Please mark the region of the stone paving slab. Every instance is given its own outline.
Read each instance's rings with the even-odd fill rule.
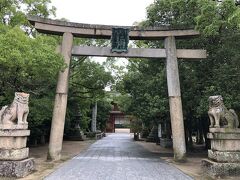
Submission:
[[[79,180],[192,180],[192,178],[186,175],[182,172],[174,167],[171,166],[158,157],[158,155],[153,153],[146,150],[141,146],[134,142],[130,134],[109,134],[104,138],[91,145],[89,149],[75,157],[57,170],[44,179],[47,180],[66,180],[70,179]]]

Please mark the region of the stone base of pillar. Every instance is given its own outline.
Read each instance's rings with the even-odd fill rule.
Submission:
[[[148,128],[143,128],[141,134],[140,133],[141,138],[147,138],[150,132],[149,132]]]
[[[157,126],[153,126],[153,129],[152,127],[151,131],[148,136],[146,141],[149,142],[158,142],[159,141],[158,138],[159,140],[158,135],[158,127]]]
[[[28,159],[17,161],[0,161],[0,176],[7,177],[18,177],[16,178],[24,177],[31,173],[35,170],[35,163],[33,158],[28,158]]]
[[[172,148],[173,144],[172,139],[164,138],[158,138],[160,139],[160,143],[158,144],[162,147],[167,148]]]
[[[83,135],[85,134],[81,131],[79,131],[79,134],[69,135],[64,137],[65,140],[76,141],[82,141],[86,140],[86,135]]]
[[[210,176],[215,177],[233,176],[240,176],[240,163],[223,163],[215,162],[211,160],[207,159],[203,159],[202,162],[202,168],[205,173]]]

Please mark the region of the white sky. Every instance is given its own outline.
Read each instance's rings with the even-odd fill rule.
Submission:
[[[155,1],[153,0],[52,0],[52,4],[57,8],[57,19],[65,18],[72,22],[86,23],[91,24],[119,25],[123,25],[130,26],[135,22],[143,21],[146,17],[146,7]]]

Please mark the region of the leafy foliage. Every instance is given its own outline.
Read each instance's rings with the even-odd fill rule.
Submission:
[[[41,137],[48,137],[50,129],[57,75],[59,71],[65,68],[62,56],[56,53],[56,48],[62,38],[51,36],[47,36],[36,33],[27,20],[27,16],[32,15],[43,17],[48,17],[55,14],[56,8],[50,5],[51,0],[1,0],[0,3],[0,82],[0,106],[8,104],[12,101],[13,97],[15,91],[22,91],[30,93],[30,114],[28,119],[29,123],[29,128],[32,130],[30,140],[35,142],[40,141]],[[108,102],[104,99],[105,95],[104,88],[113,81],[111,74],[105,71],[104,66],[91,61],[85,57],[80,58],[72,58],[71,73],[69,89],[69,100],[68,104],[66,129],[73,127],[75,123],[76,115],[81,112],[81,124],[82,129],[87,130],[91,119],[91,104],[98,100],[99,104],[99,127],[104,129],[104,125],[110,106]],[[92,44],[105,46],[109,41],[101,40],[76,39],[74,41],[75,44]]]
[[[26,17],[28,15],[34,15],[42,17],[48,17],[51,15],[55,15],[55,12],[56,8],[52,6],[50,6],[51,0],[1,0],[0,3],[0,23],[12,26],[15,27],[13,26],[19,25],[17,26],[29,25],[29,24]]]
[[[186,130],[190,135],[193,130],[200,134],[205,133],[208,121],[207,115],[208,105],[208,96],[221,94],[227,107],[232,108],[240,112],[239,104],[240,100],[239,93],[240,81],[239,83],[240,76],[239,72],[240,68],[240,56],[238,44],[239,40],[239,19],[240,17],[239,8],[234,0],[217,1],[203,0],[157,0],[147,8],[147,20],[139,24],[143,26],[168,26],[174,28],[195,28],[202,33],[198,38],[183,40],[177,40],[177,48],[191,48],[195,49],[202,48],[206,49],[208,53],[208,59],[197,62],[189,60],[187,61],[179,59],[181,89]],[[127,73],[118,87],[122,91],[129,94],[131,98],[131,104],[128,110],[138,118],[141,119],[144,125],[151,125],[153,121],[169,120],[168,103],[166,76],[166,71],[164,63],[150,59],[151,60],[136,60],[130,61]],[[159,48],[163,47],[163,41],[142,41],[135,44],[139,47]],[[188,140],[191,142],[191,135]]]
[[[68,109],[68,114],[67,119],[70,126],[72,121],[74,121],[74,117],[77,113],[76,110],[80,111],[82,116],[81,119],[81,128],[85,131],[90,131],[90,125],[92,110],[92,106],[96,101],[98,104],[98,109],[97,118],[98,126],[102,131],[105,127],[106,123],[108,114],[110,110],[110,102],[106,98],[105,87],[112,83],[113,79],[110,72],[106,72],[103,66],[98,63],[94,62],[89,59],[85,57],[79,58],[73,58],[72,60],[70,82],[69,90]]]
[[[56,73],[63,67],[63,60],[60,55],[55,53],[55,49],[57,43],[55,39],[44,36],[40,36],[34,39],[27,36],[25,34],[22,30],[17,27],[9,28],[3,27],[0,36],[0,60],[1,88],[1,92],[7,88],[14,90],[21,91],[30,91],[36,94],[42,93],[48,86],[50,82],[54,82],[56,77]],[[3,31],[9,29],[4,32]]]

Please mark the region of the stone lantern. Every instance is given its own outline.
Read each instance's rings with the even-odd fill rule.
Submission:
[[[82,115],[79,109],[74,116],[74,119],[72,123],[73,131],[71,134],[66,137],[69,140],[82,141],[86,139],[86,137],[82,131],[81,130],[80,124],[82,117]]]

